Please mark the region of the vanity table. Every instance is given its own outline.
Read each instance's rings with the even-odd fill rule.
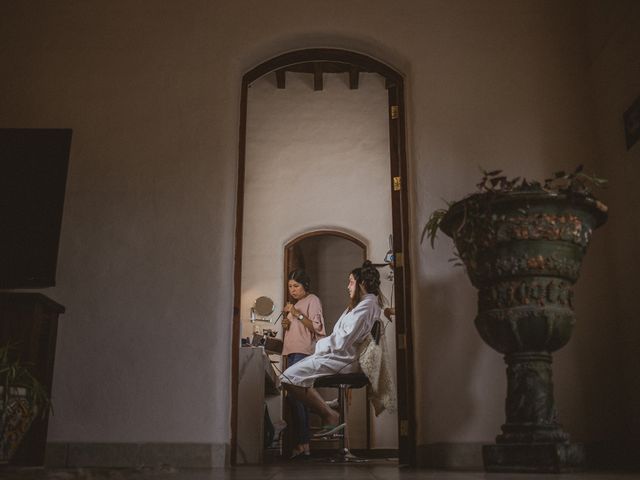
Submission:
[[[264,443],[264,425],[265,397],[280,395],[279,386],[279,379],[263,346],[246,346],[239,349],[239,368],[237,442],[237,464],[259,464],[263,463]]]

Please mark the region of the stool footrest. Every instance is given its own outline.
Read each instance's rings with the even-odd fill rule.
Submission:
[[[359,463],[367,460],[361,459],[351,454],[349,450],[349,435],[346,424],[348,404],[348,396],[347,394],[349,389],[365,387],[370,383],[365,373],[357,372],[355,373],[341,374],[322,377],[315,380],[314,387],[338,388],[338,407],[341,425],[332,428],[313,435],[313,438],[326,440],[335,439],[339,440],[340,444],[340,454],[329,461],[338,463],[349,462]]]
[[[327,426],[323,431],[313,434],[314,438],[319,438],[330,437],[340,433],[346,428],[346,423],[342,423],[335,426]]]

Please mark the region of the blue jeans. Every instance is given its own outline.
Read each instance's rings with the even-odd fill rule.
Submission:
[[[294,439],[297,444],[304,444],[309,443],[310,439],[309,420],[309,412],[306,406],[302,402],[295,400],[292,396],[288,396],[292,409],[292,414],[294,422]],[[307,357],[308,355],[300,353],[287,354],[287,366],[289,367],[294,364]]]

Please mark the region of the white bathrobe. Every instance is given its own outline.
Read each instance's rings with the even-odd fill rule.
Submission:
[[[317,378],[330,375],[352,373],[361,371],[358,359],[358,346],[366,339],[375,321],[380,318],[381,309],[378,304],[377,296],[373,294],[366,294],[352,311],[345,311],[335,325],[332,334],[319,340],[316,345],[314,354],[298,362],[287,369],[280,375],[281,382],[304,387],[311,387]]]

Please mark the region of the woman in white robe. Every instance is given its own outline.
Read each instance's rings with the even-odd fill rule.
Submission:
[[[324,400],[313,386],[315,379],[324,376],[351,373],[360,371],[357,348],[367,337],[374,323],[380,317],[383,298],[380,291],[380,279],[379,272],[370,261],[366,261],[361,268],[354,269],[349,276],[348,290],[351,301],[349,306],[335,325],[332,334],[318,341],[313,355],[307,357],[288,368],[281,374],[280,379],[283,386],[292,396],[317,412],[322,418],[326,430],[317,435],[326,435],[340,430],[345,425],[339,425],[339,414],[327,406]]]

